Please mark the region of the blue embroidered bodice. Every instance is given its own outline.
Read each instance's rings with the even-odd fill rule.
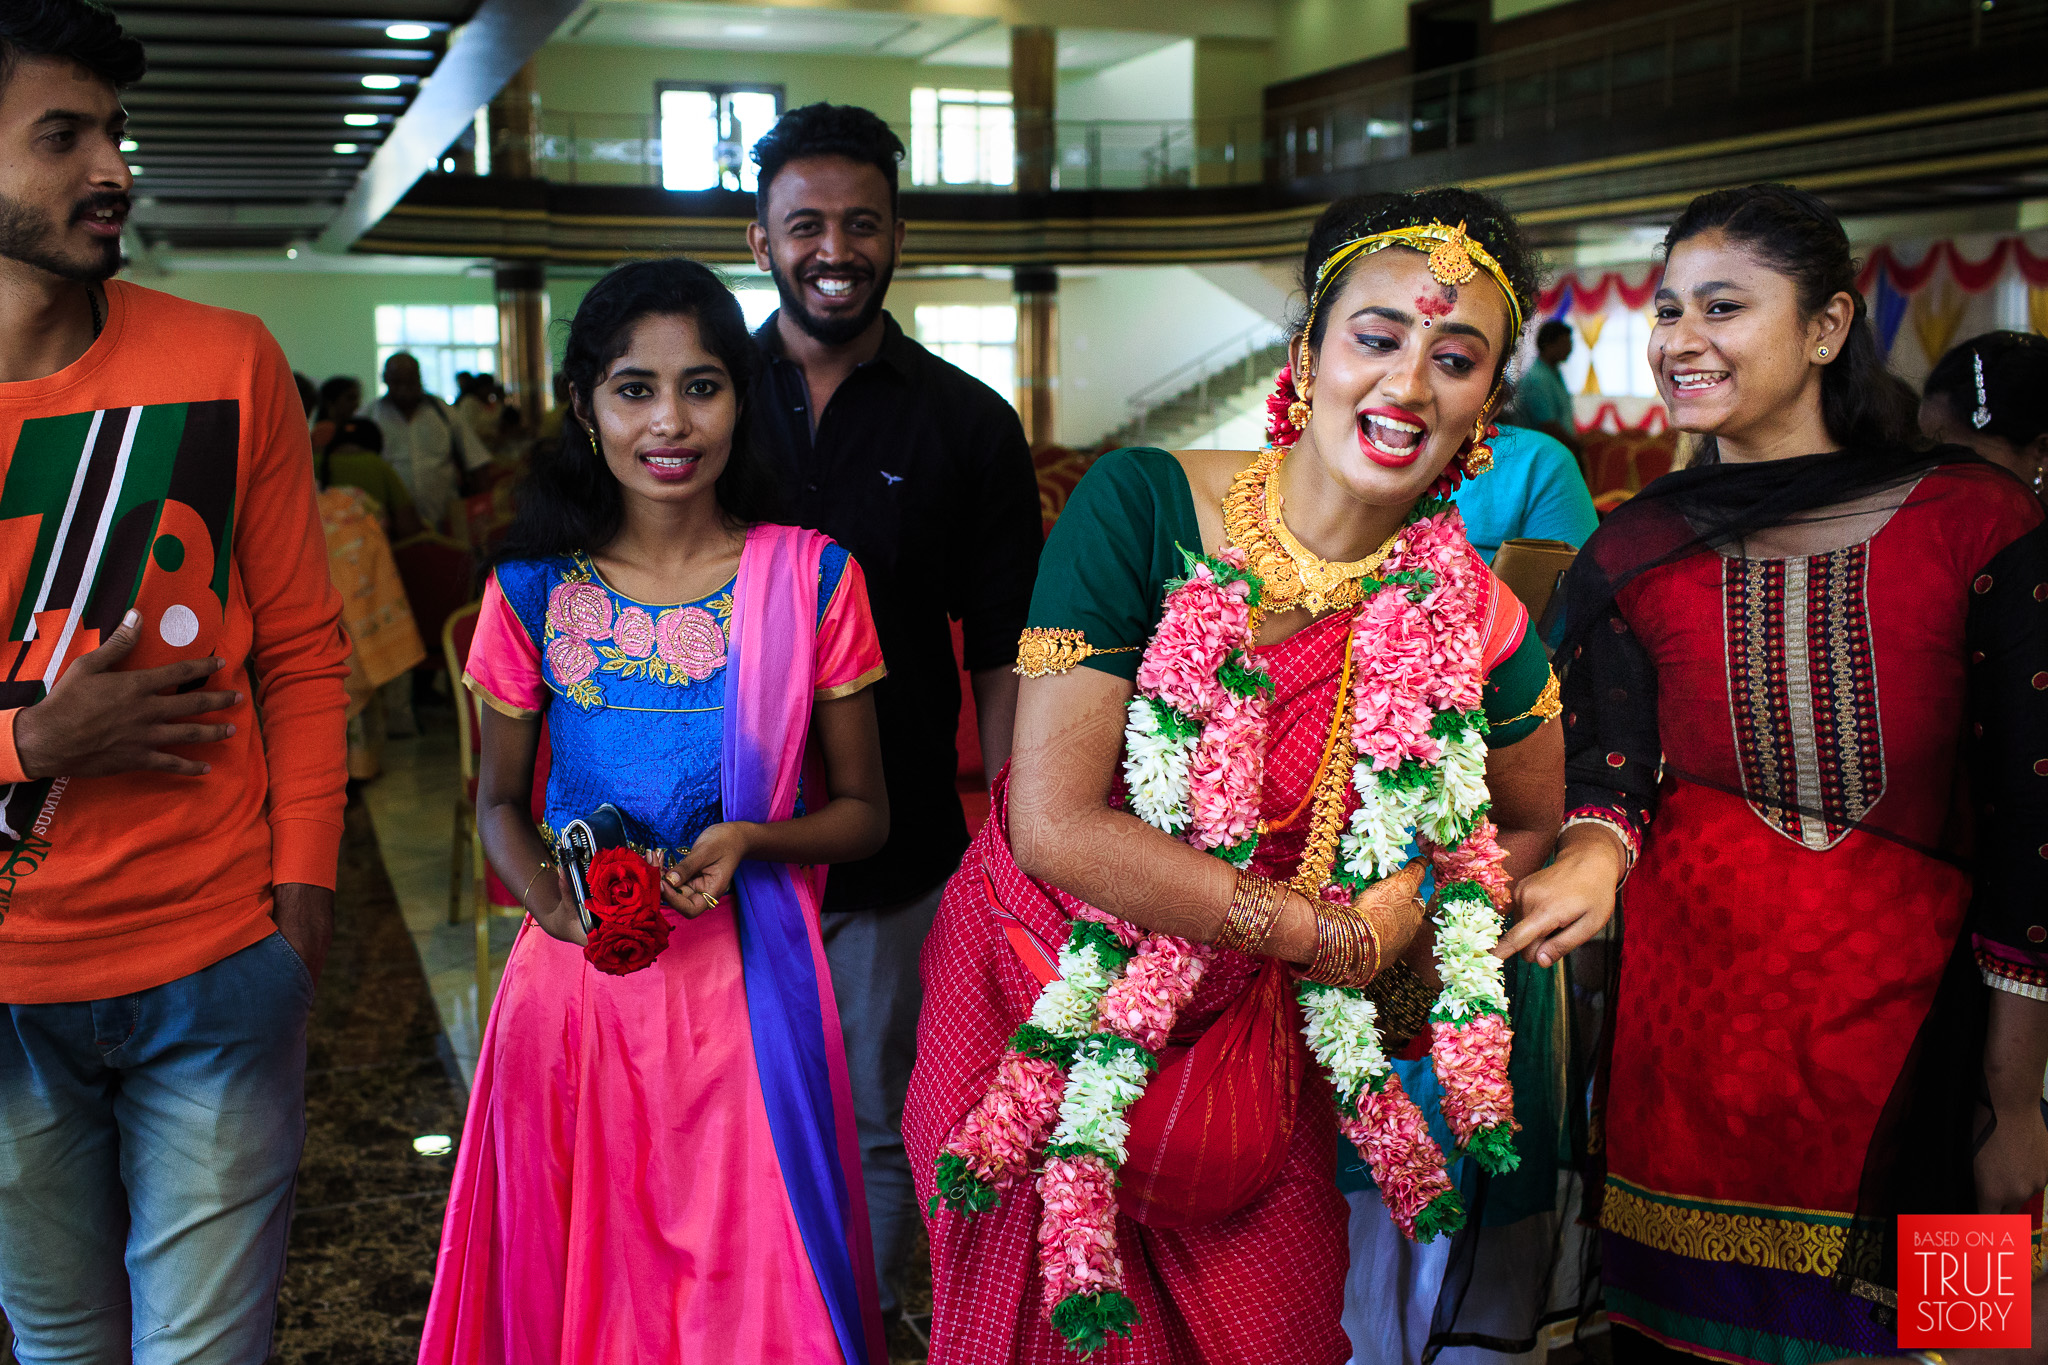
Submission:
[[[672,852],[686,849],[706,827],[720,820],[720,774],[726,665],[733,601],[733,582],[691,603],[647,604],[615,592],[582,555],[502,563],[496,570],[499,587],[541,658],[541,676],[549,692],[543,705],[552,751],[543,822],[551,833],[609,801],[629,817],[633,842]],[[821,621],[848,561],[844,548],[828,544],[820,566],[817,618]]]

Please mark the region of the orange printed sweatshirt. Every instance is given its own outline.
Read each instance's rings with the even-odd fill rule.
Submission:
[[[345,796],[345,642],[315,503],[308,431],[287,362],[258,319],[112,281],[103,333],[73,365],[39,380],[0,385],[0,819],[0,1003],[84,1002],[144,990],[202,969],[270,934],[271,887],[292,882],[334,887]],[[15,714],[40,700],[68,663],[96,648],[132,608],[141,615],[141,639],[122,667],[134,670],[213,654],[228,662],[203,688],[241,692],[241,704],[205,720],[237,726],[226,742],[176,751],[212,765],[197,779],[140,771],[99,778],[27,778],[13,744]]]

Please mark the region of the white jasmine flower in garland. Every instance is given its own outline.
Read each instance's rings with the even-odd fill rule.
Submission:
[[[1125,1111],[1142,1096],[1153,1063],[1148,1053],[1127,1041],[1099,1035],[1088,1040],[1068,1074],[1067,1084],[1048,1151],[1071,1155],[1075,1149],[1084,1149],[1109,1161],[1113,1169],[1121,1166],[1127,1157],[1126,1141],[1130,1130]]]
[[[1090,1033],[1100,998],[1121,972],[1121,962],[1114,967],[1106,963],[1096,943],[1077,929],[1058,953],[1059,978],[1044,985],[1029,1017],[1029,1023],[1061,1039],[1077,1040]]]
[[[1464,840],[1479,812],[1488,804],[1489,796],[1485,783],[1486,747],[1483,733],[1476,728],[1464,728],[1445,738],[1441,762],[1431,770],[1432,786],[1417,813],[1417,829],[1432,842],[1445,847],[1455,847]]]
[[[1441,764],[1442,785],[1455,809],[1469,813],[1487,804],[1490,799],[1486,784],[1487,744],[1483,733],[1478,727],[1467,727],[1448,740]]]
[[[1129,703],[1123,767],[1131,809],[1139,818],[1171,835],[1183,834],[1189,823],[1189,766],[1200,732],[1156,700],[1138,695]]]
[[[1419,794],[1395,782],[1392,773],[1376,773],[1363,763],[1354,768],[1353,784],[1361,799],[1339,841],[1338,867],[1361,885],[1390,876],[1403,866],[1418,816]]]
[[[1304,1012],[1304,1031],[1312,1056],[1327,1070],[1336,1090],[1340,1109],[1355,1109],[1357,1098],[1388,1073],[1389,1063],[1379,1042],[1376,1005],[1360,992],[1303,980],[1296,991]]]
[[[1480,1006],[1505,1013],[1507,1004],[1502,963],[1490,952],[1502,933],[1504,922],[1483,895],[1446,897],[1437,916],[1437,958],[1445,986],[1434,1013],[1459,1020]]]

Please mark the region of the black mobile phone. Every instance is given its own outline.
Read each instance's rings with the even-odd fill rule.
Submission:
[[[588,906],[587,870],[598,852],[606,848],[628,846],[630,842],[626,816],[616,807],[606,802],[586,816],[569,822],[559,834],[556,852],[560,865],[564,869],[582,928],[588,934],[595,926],[595,919]]]

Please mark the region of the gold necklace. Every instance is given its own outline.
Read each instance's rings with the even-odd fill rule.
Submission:
[[[1364,599],[1363,580],[1373,575],[1395,547],[1401,531],[1397,529],[1374,553],[1356,561],[1334,562],[1315,555],[1290,532],[1278,510],[1277,478],[1283,452],[1275,449],[1262,455],[1235,477],[1221,507],[1227,542],[1246,552],[1249,569],[1262,579],[1262,609],[1269,612],[1303,607],[1313,615],[1328,610],[1356,605]]]

